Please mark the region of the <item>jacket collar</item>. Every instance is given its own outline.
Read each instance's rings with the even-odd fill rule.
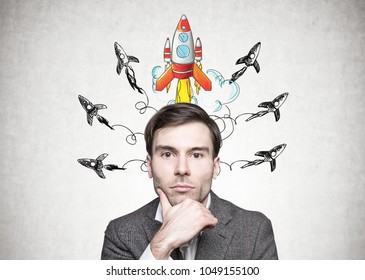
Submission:
[[[205,260],[210,259],[223,259],[230,245],[233,234],[226,226],[233,218],[228,208],[223,204],[221,199],[211,191],[211,205],[210,209],[212,213],[218,220],[218,224],[213,228],[204,230],[202,235],[201,235],[195,259],[201,259]]]
[[[146,234],[148,241],[148,243],[150,243],[154,235],[158,230],[161,226],[162,222],[155,220],[156,210],[159,204],[159,198],[157,198],[155,199],[145,206],[144,212],[147,217],[147,219],[142,220],[144,230]]]

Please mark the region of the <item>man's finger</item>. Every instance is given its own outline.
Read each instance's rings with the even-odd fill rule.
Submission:
[[[212,216],[211,220],[208,226],[209,227],[214,228],[218,223],[218,219],[213,216]]]
[[[160,198],[161,205],[162,207],[162,211],[163,217],[164,217],[166,213],[172,206],[169,201],[166,195],[163,191],[163,190],[159,188],[158,187],[156,191]]]

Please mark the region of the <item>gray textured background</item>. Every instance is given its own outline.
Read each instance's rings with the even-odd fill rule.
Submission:
[[[259,59],[262,70],[258,75],[251,68],[238,81],[242,93],[231,107],[235,114],[256,111],[258,103],[268,100],[287,90],[290,94],[281,111],[283,117],[277,124],[271,114],[248,123],[240,122],[233,136],[224,143],[221,159],[229,163],[237,159],[253,159],[256,151],[287,142],[288,146],[278,160],[277,171],[270,173],[268,163],[242,170],[236,166],[232,172],[224,167],[213,188],[217,194],[243,207],[263,211],[273,222],[280,258],[285,259],[365,259],[365,214],[364,106],[365,1],[69,1],[2,1],[0,5],[0,75],[1,111],[0,180],[0,259],[98,259],[103,241],[103,232],[109,220],[131,211],[153,198],[152,183],[137,165],[130,165],[126,172],[105,172],[107,180],[100,179],[91,171],[78,164],[76,158],[95,157],[104,152],[109,153],[106,163],[121,164],[132,158],[145,158],[143,139],[134,146],[125,144],[125,130],[112,131],[95,121],[93,127],[88,126],[85,114],[76,97],[80,93],[94,102],[109,105],[101,114],[113,123],[121,123],[141,132],[152,112],[141,115],[133,108],[140,95],[131,89],[125,78],[115,74],[116,60],[112,43],[118,41],[128,53],[139,58],[140,63],[133,65],[139,85],[151,93],[151,69],[157,65],[163,66],[162,53],[166,37],[171,37],[181,14],[187,14],[194,36],[202,39],[204,55],[203,69],[215,68],[227,78],[239,68],[233,64],[258,41],[263,42]],[[162,105],[151,96],[151,105],[158,107]]]

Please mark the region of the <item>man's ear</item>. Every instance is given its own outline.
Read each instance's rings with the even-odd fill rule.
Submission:
[[[213,178],[216,179],[219,173],[220,165],[220,158],[218,156],[214,159],[213,163],[214,165],[213,174]]]
[[[154,177],[152,175],[152,165],[151,160],[152,162],[151,156],[148,154],[146,158],[147,165],[147,169],[149,178],[150,178]]]

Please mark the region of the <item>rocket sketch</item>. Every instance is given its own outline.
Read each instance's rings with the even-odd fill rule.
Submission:
[[[119,75],[124,67],[130,67],[129,64],[129,62],[134,62],[139,63],[139,61],[137,57],[127,55],[123,48],[116,42],[114,43],[115,51],[118,61],[117,65],[116,70],[118,74]]]
[[[257,42],[251,49],[247,55],[237,60],[236,65],[240,64],[244,64],[244,67],[238,71],[233,74],[232,75],[230,82],[234,82],[235,81],[241,76],[242,76],[247,69],[248,67],[253,66],[258,74],[260,70],[260,66],[257,60],[257,58],[259,54],[261,46],[261,42]]]
[[[254,155],[263,157],[265,159],[259,159],[252,161],[250,161],[246,164],[241,167],[242,169],[250,166],[257,165],[258,165],[264,162],[270,162],[271,172],[273,172],[276,168],[276,159],[283,151],[286,147],[286,144],[281,144],[277,146],[268,151],[259,151]]]
[[[255,118],[264,116],[265,115],[270,112],[273,112],[275,117],[276,122],[278,122],[280,118],[280,113],[279,109],[285,101],[287,98],[289,93],[288,92],[284,92],[286,93],[281,94],[271,101],[269,101],[263,102],[258,105],[258,107],[265,108],[267,108],[267,110],[263,110],[258,112],[254,114],[245,121],[249,121]]]
[[[176,95],[176,103],[185,102],[190,103],[192,98],[192,91],[189,78],[193,77],[196,81],[195,85],[198,93],[201,86],[206,91],[212,90],[212,85],[210,79],[206,76],[202,70],[201,59],[202,61],[202,46],[200,38],[198,38],[194,48],[194,43],[192,33],[189,22],[186,16],[183,14],[176,28],[170,47],[170,40],[167,38],[164,49],[165,72],[156,80],[156,90],[161,91],[166,88],[168,92],[172,79],[178,79],[178,83]]]
[[[125,73],[128,80],[130,84],[133,89],[137,89],[141,94],[145,93],[143,89],[137,85],[134,69],[129,65],[130,62],[134,62],[139,63],[139,59],[135,57],[130,55],[127,55],[123,48],[116,41],[114,44],[115,53],[117,57],[117,61],[118,59],[116,70],[118,75],[120,75],[123,68],[125,67]]]
[[[105,179],[105,176],[102,170],[104,168],[110,171],[117,169],[121,170],[125,170],[125,168],[121,168],[114,164],[110,164],[106,165],[103,164],[103,160],[109,155],[106,153],[104,153],[100,155],[95,159],[87,158],[78,159],[78,162],[82,165],[88,168],[92,169],[96,172],[99,177]]]
[[[107,108],[107,106],[103,104],[95,104],[95,105],[92,103],[86,98],[80,95],[78,97],[81,105],[86,112],[87,114],[87,121],[90,126],[92,126],[93,121],[93,117],[96,117],[100,123],[101,123],[107,126],[111,129],[114,130],[114,128],[110,126],[108,120],[98,114],[98,110]]]
[[[78,162],[84,166],[88,168],[92,169],[96,172],[99,177],[105,179],[105,176],[102,170],[104,166],[102,161],[109,155],[105,153],[103,154],[102,154],[95,159],[85,158],[82,159],[78,159]]]

